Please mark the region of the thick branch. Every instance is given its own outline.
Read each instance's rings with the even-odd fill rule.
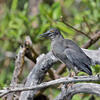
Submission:
[[[57,62],[57,59],[53,56],[52,52],[49,52],[49,53],[43,56],[42,54],[39,58],[38,56],[38,60],[36,64],[30,73],[27,78],[27,83],[26,81],[25,87],[28,86],[33,86],[39,84],[43,81],[45,74],[48,70],[49,69],[50,69],[53,64],[53,63]],[[33,99],[35,94],[36,94],[37,91],[36,90],[34,91],[26,91],[21,93],[20,100],[27,100],[29,97],[30,99],[31,100]],[[94,51],[96,50],[94,50],[91,55],[97,55],[96,59],[94,60],[99,60],[100,63],[100,57],[99,55],[98,57],[97,51],[99,50]],[[88,54],[86,55],[89,55],[91,51],[92,50],[82,50],[86,53]],[[92,58],[93,60],[94,58],[91,57],[94,57],[95,56],[90,57]],[[99,54],[100,55],[100,52]]]
[[[26,82],[25,86],[33,86],[37,84],[40,84],[44,78],[45,74],[48,70],[49,69],[50,69],[53,63],[57,61],[57,59],[53,56],[52,52],[50,52],[46,55],[42,55],[39,57],[38,57],[36,65],[34,67],[30,73],[27,78],[27,82]],[[20,100],[27,100],[29,98],[31,99],[29,100],[33,99],[33,98],[36,93],[36,91],[25,91],[27,92],[22,92],[20,98]]]
[[[98,96],[100,96],[100,84],[92,83],[78,83],[76,84],[75,84],[67,89],[66,88],[64,89],[63,90],[56,98],[55,100],[67,100],[65,99],[69,100],[72,100],[72,98],[75,94],[80,93],[85,93],[94,94]]]
[[[73,83],[80,82],[85,82],[96,81],[100,81],[100,76],[99,75],[97,76],[80,76],[70,77],[66,77],[54,80],[47,82],[42,83],[38,85],[27,87],[13,88],[15,89],[12,88],[11,90],[10,88],[6,90],[1,90],[0,93],[3,93],[1,94],[0,95],[1,98],[2,96],[12,92],[24,91],[33,90],[37,90],[42,88],[46,88],[46,87],[59,84],[64,83],[68,83],[66,84],[70,83],[75,82]],[[100,84],[99,86],[99,91],[100,89]],[[73,91],[73,88],[72,89]],[[100,96],[100,93],[99,94]]]
[[[18,80],[21,73],[23,69],[24,60],[24,56],[26,48],[24,47],[20,47],[20,49],[17,55],[17,57],[15,63],[15,68],[12,79],[11,84],[15,84],[14,85],[18,83]]]
[[[37,53],[34,49],[32,45],[32,42],[30,36],[26,36],[25,41],[25,45],[27,49],[26,48],[25,56],[29,59],[35,63],[36,63],[36,59],[39,55]],[[53,69],[49,69],[48,72],[51,79],[53,79],[58,78],[56,76],[58,75],[55,75],[55,72],[54,74]]]
[[[20,47],[20,49],[17,55],[17,57],[15,63],[15,68],[13,74],[13,75],[10,86],[14,87],[18,82],[19,81],[19,77],[23,69],[24,59],[25,52],[26,48],[23,46],[24,47]],[[11,94],[7,96],[7,100],[11,100],[13,98],[13,94]]]

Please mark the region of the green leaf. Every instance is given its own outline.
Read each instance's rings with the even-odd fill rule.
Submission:
[[[11,10],[16,10],[18,4],[18,0],[14,0],[12,1]]]
[[[57,22],[54,26],[58,27],[59,29],[67,33],[73,34],[73,30],[68,27],[63,23],[61,22]]]

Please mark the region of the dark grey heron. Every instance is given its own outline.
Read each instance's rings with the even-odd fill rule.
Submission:
[[[92,71],[90,67],[90,66],[92,63],[92,59],[89,58],[76,43],[71,40],[67,39],[64,39],[64,38],[58,29],[54,28],[51,29],[45,33],[41,34],[41,37],[50,38],[51,42],[51,50],[56,58],[63,63],[66,64],[67,68],[68,66],[69,72],[72,68],[75,72],[82,71],[88,74],[88,75],[92,75]]]

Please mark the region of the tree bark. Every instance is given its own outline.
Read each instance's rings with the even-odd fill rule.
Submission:
[[[49,70],[56,61],[57,63],[57,59],[53,56],[52,52],[50,52],[45,55],[40,55],[42,56],[38,57],[37,62],[33,69],[32,70],[29,74],[27,78],[27,82],[26,82],[25,86],[33,86],[39,84],[43,81],[45,74],[48,70],[48,68]],[[29,100],[27,99],[32,100],[33,100],[34,97],[37,91],[38,90],[33,90],[35,91],[26,91],[22,92],[20,96],[20,100]],[[94,60],[97,60],[100,62],[100,56],[97,55],[100,55],[99,50],[94,50],[93,52],[90,50],[83,49],[84,52],[87,53],[87,57],[89,55],[93,55],[89,57]],[[94,58],[95,56],[95,59]]]
[[[55,100],[72,100],[72,98],[75,94],[80,93],[85,93],[94,94],[98,96],[100,96],[100,84],[90,83],[78,83],[76,84],[75,84],[68,88],[63,88],[62,92],[57,96]]]

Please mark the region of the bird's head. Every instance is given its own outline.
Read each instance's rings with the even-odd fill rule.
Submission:
[[[45,37],[52,39],[56,38],[57,36],[61,35],[59,30],[55,28],[53,28],[44,33],[39,36],[43,37],[47,38]]]

